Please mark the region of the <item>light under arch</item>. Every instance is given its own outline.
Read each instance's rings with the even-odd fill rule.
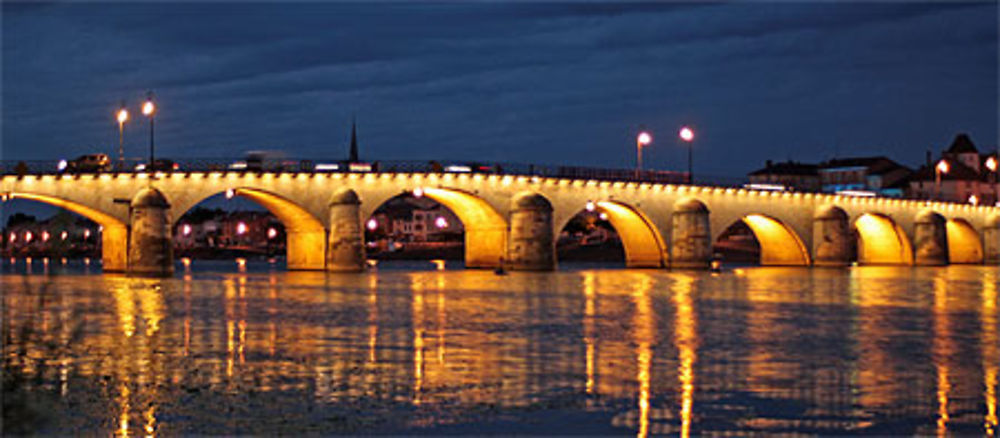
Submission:
[[[486,201],[474,195],[460,190],[439,188],[421,188],[421,194],[443,205],[456,215],[463,224],[465,239],[465,267],[470,268],[494,268],[499,267],[506,253],[507,236],[508,230],[507,221]]]
[[[125,223],[115,217],[101,211],[75,202],[52,196],[18,192],[14,192],[7,195],[12,199],[22,199],[40,202],[67,210],[85,217],[99,224],[103,229],[101,233],[102,245],[102,270],[108,272],[125,272],[127,265],[128,229]]]
[[[864,213],[855,220],[855,226],[858,232],[859,239],[858,248],[858,263],[868,265],[912,265],[914,261],[912,246],[904,230],[889,217],[882,214]]]
[[[947,237],[949,262],[952,264],[981,264],[983,261],[983,245],[979,235],[971,224],[962,219],[949,219],[946,223],[946,231]]]
[[[265,208],[279,219],[285,227],[286,235],[287,266],[289,270],[325,270],[326,230],[322,223],[314,216],[302,207],[295,203],[279,195],[259,189],[242,187],[233,189],[233,196],[240,196],[254,201]]]
[[[612,201],[601,201],[594,203],[595,210],[606,214],[610,223],[620,237],[625,253],[627,267],[634,268],[658,268],[665,267],[669,259],[666,250],[666,246],[660,233],[649,218],[639,210],[623,203]]]
[[[761,266],[810,266],[809,252],[798,235],[786,225],[780,221],[771,217],[759,214],[750,214],[743,217],[742,221],[751,229],[761,246],[760,261]]]

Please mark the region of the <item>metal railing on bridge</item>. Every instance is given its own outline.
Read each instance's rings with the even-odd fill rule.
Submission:
[[[351,162],[336,160],[298,159],[276,159],[256,160],[212,158],[196,158],[179,160],[158,160],[152,167],[154,171],[167,173],[186,172],[225,172],[354,173],[386,172],[391,173],[463,173],[545,177],[676,184],[685,184],[690,181],[686,172],[655,170],[618,169],[570,166],[503,163],[440,161],[384,160],[365,162]],[[74,166],[72,162],[47,160],[0,161],[0,172],[4,175],[85,174],[104,173],[108,174],[145,173],[148,165],[145,160],[129,159],[121,163],[117,161],[108,166]]]

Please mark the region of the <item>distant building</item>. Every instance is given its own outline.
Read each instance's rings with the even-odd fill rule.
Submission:
[[[909,184],[910,197],[921,199],[935,199],[954,202],[971,203],[982,205],[997,205],[999,188],[997,182],[998,159],[997,153],[981,154],[967,134],[958,134],[949,148],[943,152],[938,160],[930,160],[911,177]]]
[[[913,171],[884,156],[875,157],[835,158],[819,164],[818,173],[822,191],[828,193],[834,193],[847,191],[870,192],[880,196],[893,197],[903,197],[908,180]]]
[[[754,171],[748,174],[749,181],[753,184],[767,184],[780,185],[793,190],[802,191],[818,191],[820,187],[820,179],[817,172],[818,166],[811,164],[801,163],[792,161],[777,163],[767,160],[764,168]]]
[[[377,241],[382,240],[388,240],[394,242],[436,242],[460,240],[463,231],[463,227],[459,219],[447,208],[428,199],[398,199],[386,203],[374,213],[368,226],[371,238]]]

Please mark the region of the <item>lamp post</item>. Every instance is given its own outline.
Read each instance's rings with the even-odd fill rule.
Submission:
[[[998,164],[1000,164],[995,156],[991,156],[986,159],[985,165],[990,172],[990,184],[993,189],[993,200],[995,204],[1000,203],[1000,187],[997,183],[997,174]]]
[[[641,172],[643,166],[642,161],[642,150],[643,146],[648,145],[652,140],[652,135],[645,131],[641,131],[637,136],[637,146],[636,177],[638,178]]]
[[[941,182],[942,174],[946,174],[950,171],[950,166],[947,161],[942,159],[935,167],[935,185],[937,194],[936,196],[937,200],[941,201]]]
[[[687,126],[683,126],[679,132],[680,139],[688,144],[688,172],[689,184],[693,184],[693,142],[695,135],[693,130]]]
[[[153,94],[151,91],[147,93],[147,98],[142,107],[143,114],[149,118],[150,134],[150,159],[146,169],[151,172],[153,171],[155,154],[154,153],[154,118],[156,107],[153,101]]]
[[[124,158],[123,139],[123,130],[124,124],[128,119],[129,115],[123,100],[120,105],[120,108],[117,113],[117,118],[119,129],[119,148],[118,152],[119,158],[119,171],[124,170],[125,166]]]

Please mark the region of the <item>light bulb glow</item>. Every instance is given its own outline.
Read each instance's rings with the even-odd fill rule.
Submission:
[[[937,171],[941,173],[948,173],[950,169],[950,166],[948,162],[944,160],[941,160],[936,167]]]
[[[268,229],[267,235],[268,239],[272,239],[276,237],[278,233],[276,229],[272,227]]]
[[[117,116],[117,120],[119,124],[123,124],[128,120],[129,116],[128,111],[123,108],[118,111]]]
[[[243,222],[242,221],[237,224],[236,230],[238,235],[242,235],[246,233],[248,229],[247,225]]]
[[[986,160],[985,165],[990,171],[996,171],[998,167],[998,163],[996,158],[991,156]]]
[[[679,133],[679,137],[683,140],[688,142],[693,141],[695,136],[694,132],[690,127],[685,126],[680,129]]]
[[[184,224],[182,227],[182,233],[185,237],[190,235],[192,231],[192,227],[188,224]]]
[[[440,216],[436,218],[435,222],[435,226],[440,229],[448,227],[448,222],[446,218]]]
[[[377,229],[378,227],[378,222],[373,218],[372,218],[367,221],[366,226],[368,230],[373,231]]]
[[[646,145],[652,142],[652,136],[647,132],[640,132],[638,135],[637,140],[638,144],[642,145]]]
[[[150,116],[155,112],[156,108],[154,104],[151,100],[147,100],[143,105],[142,110],[143,114],[147,116]]]

